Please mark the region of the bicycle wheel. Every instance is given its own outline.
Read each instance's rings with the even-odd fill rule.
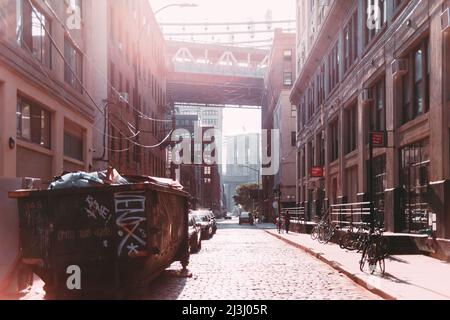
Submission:
[[[379,260],[379,264],[380,272],[384,277],[385,271],[385,259],[386,258],[382,257]]]
[[[342,236],[339,244],[341,249],[346,249],[351,251],[355,250],[353,246],[353,239],[354,235],[352,233],[348,232]]]
[[[312,240],[317,240],[319,235],[319,228],[317,224],[313,229],[311,233],[311,236]]]
[[[379,249],[376,242],[374,242],[369,246],[367,254],[368,266],[368,267],[371,274],[374,274],[377,268],[377,265],[379,260],[378,249]]]
[[[326,243],[330,242],[334,236],[336,232],[336,229],[334,225],[329,225],[327,229],[326,237],[325,242]]]
[[[325,226],[323,226],[319,228],[318,235],[318,242],[323,244],[325,241],[325,232],[326,234]]]
[[[384,258],[386,258],[389,254],[389,243],[387,238],[385,237],[380,237],[380,241],[379,239],[380,245],[380,255]]]
[[[365,247],[362,251],[362,253],[360,263],[360,271],[363,272],[364,272],[364,268],[367,260],[367,248]]]

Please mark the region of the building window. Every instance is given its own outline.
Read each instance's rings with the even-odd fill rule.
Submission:
[[[22,97],[18,97],[16,117],[17,131],[17,137],[24,140],[37,144],[45,148],[50,149],[51,145],[50,136],[50,113],[42,108],[38,105],[29,101]]]
[[[312,141],[308,143],[308,169],[310,170],[315,164],[315,148],[313,143]]]
[[[51,57],[52,53],[51,30],[51,22],[39,9],[31,5],[29,1],[17,0],[17,23],[16,28],[18,44],[31,53],[38,60],[44,65],[50,69],[52,68],[52,61]]]
[[[318,105],[321,105],[325,100],[325,64],[323,64],[320,68],[317,77],[317,96],[318,102],[317,100]]]
[[[444,62],[446,73],[445,71],[446,77],[446,83],[447,91],[446,89],[447,95],[447,101],[450,101],[450,33],[447,33],[444,40],[445,42]]]
[[[370,129],[373,131],[386,131],[386,120],[385,97],[385,80],[380,80],[370,89],[372,93],[373,98],[372,103],[370,110]]]
[[[284,72],[283,81],[284,86],[291,86],[292,84],[292,72]]]
[[[296,118],[297,114],[297,109],[295,105],[291,105],[291,118]]]
[[[338,121],[334,121],[330,126],[331,143],[330,145],[331,149],[330,156],[330,160],[331,162],[336,161],[339,157],[339,130]]]
[[[408,73],[402,77],[403,122],[405,123],[412,120],[421,115],[428,112],[429,98],[430,61],[429,56],[429,44],[428,39],[424,41],[408,55],[409,64]]]
[[[212,182],[211,178],[204,178],[204,184],[211,184],[211,180]]]
[[[323,132],[321,132],[317,135],[316,139],[317,143],[318,159],[318,163],[316,163],[320,166],[324,166],[325,164],[325,141]]]
[[[291,132],[291,146],[294,147],[296,146],[297,137],[296,137],[297,135],[295,131],[293,132]]]
[[[365,9],[366,15],[365,24],[365,42],[366,46],[371,43],[371,42],[384,26],[386,22],[386,0],[365,0]]]
[[[373,180],[374,203],[376,210],[380,217],[384,217],[384,194],[387,187],[386,164],[386,156],[382,155],[373,159],[373,176],[368,179],[368,183]]]
[[[289,60],[289,62],[292,58],[292,50],[288,49],[286,50],[284,50],[283,54],[284,60]]]
[[[82,87],[81,83],[82,79],[82,57],[80,52],[76,49],[74,44],[67,38],[65,38],[64,47],[64,55],[66,60],[64,72],[65,81],[78,92],[82,93]]]
[[[352,66],[356,59],[357,55],[357,45],[358,41],[357,24],[358,19],[357,12],[356,10],[352,16],[347,24],[344,28],[344,53],[343,57],[344,63],[344,73],[348,71],[348,69]]]
[[[301,176],[303,179],[306,175],[306,163],[305,152],[305,148],[302,149],[301,160]]]
[[[355,150],[356,150],[357,146],[358,122],[358,114],[357,105],[355,104],[348,108],[345,113],[346,117],[346,128],[347,132],[346,147],[346,153],[349,153]]]
[[[205,167],[204,168],[204,174],[207,175],[211,175],[211,167],[207,166]]]
[[[355,166],[353,167],[345,170],[345,175],[347,184],[347,198],[349,203],[354,203],[358,202],[357,196],[358,192],[358,168],[359,167]]]
[[[311,88],[308,88],[308,120],[310,120],[314,114],[315,112],[315,105],[314,92],[313,87],[309,87]]]
[[[83,137],[78,136],[65,132],[64,135],[64,155],[71,158],[81,161],[83,161]]]
[[[338,43],[336,43],[328,57],[329,63],[329,92],[333,91],[333,90],[337,85],[339,82],[339,58]]]
[[[76,14],[78,14],[80,19],[82,18],[82,0],[66,0],[69,8],[75,9],[76,10]]]
[[[301,115],[299,113],[299,118],[301,117],[301,123],[303,128],[306,124],[308,118],[306,104],[306,96],[303,96],[301,100],[301,107],[299,112]]]

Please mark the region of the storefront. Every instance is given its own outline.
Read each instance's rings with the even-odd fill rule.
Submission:
[[[401,200],[401,217],[397,220],[400,224],[397,229],[409,233],[425,233],[428,229],[428,221],[429,205],[427,197],[427,191],[429,184],[430,169],[429,144],[429,140],[424,140],[401,149],[400,153],[401,168],[400,172]]]

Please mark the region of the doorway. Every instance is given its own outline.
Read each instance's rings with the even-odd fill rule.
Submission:
[[[407,146],[401,150],[401,175],[400,179],[401,183],[401,203],[402,209],[400,212],[401,216],[398,222],[400,225],[398,229],[408,233],[426,233],[429,227],[428,222],[429,207],[427,193],[429,182],[430,169],[429,150],[429,142],[427,140]]]

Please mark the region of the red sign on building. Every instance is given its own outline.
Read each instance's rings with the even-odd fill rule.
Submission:
[[[371,138],[373,147],[378,148],[384,148],[387,146],[386,139],[386,132],[372,132],[371,134]]]
[[[319,166],[315,166],[311,168],[311,170],[310,174],[312,178],[320,178],[324,177],[324,168]]]

